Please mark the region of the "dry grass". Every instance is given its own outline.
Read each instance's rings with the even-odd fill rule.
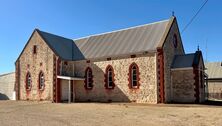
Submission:
[[[158,105],[136,104],[112,103],[111,104],[101,103],[84,103],[62,104],[56,104],[44,102],[32,102],[18,101],[20,102],[12,101],[0,101],[0,125],[3,126],[212,126],[222,126],[222,106],[196,105]]]

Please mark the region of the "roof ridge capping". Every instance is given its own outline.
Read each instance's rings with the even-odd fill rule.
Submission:
[[[177,21],[175,16],[172,16],[169,20],[168,24],[165,29],[165,31],[157,47],[158,48],[162,48],[167,37],[169,33],[174,22],[174,21],[178,22]]]
[[[138,25],[130,27],[120,29],[106,32],[95,34],[90,35],[78,38],[73,39],[73,41],[83,39],[90,38],[91,37],[103,35],[111,33],[115,33],[116,32],[128,30],[141,27],[152,25],[165,22],[169,22],[172,18],[171,16],[171,18],[158,21],[150,23]]]
[[[50,33],[45,31],[40,30],[37,28],[35,28],[34,31],[36,31],[42,35],[41,33],[43,32],[44,33],[52,35],[58,37],[65,39],[71,40],[74,41],[72,39],[65,37],[55,34]]]

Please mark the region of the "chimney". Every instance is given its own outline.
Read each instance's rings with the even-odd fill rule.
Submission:
[[[222,67],[222,63],[221,61],[221,65]]]

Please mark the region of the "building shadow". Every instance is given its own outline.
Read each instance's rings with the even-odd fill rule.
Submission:
[[[222,106],[222,101],[216,100],[207,100],[207,101],[202,104],[208,105],[217,106]]]
[[[91,65],[87,65],[85,69],[78,69],[82,71],[78,73],[80,73],[78,76],[84,77],[85,71],[86,68],[89,67],[92,69],[93,73],[93,88],[90,90],[85,89],[84,85],[85,85],[84,81],[77,81],[75,85],[75,95],[76,93],[75,101],[78,102],[98,102],[102,103],[119,102],[134,102],[138,99],[131,99],[129,98],[131,94],[129,94],[130,90],[127,83],[118,83],[122,81],[119,75],[117,77],[117,74],[121,74],[122,73],[117,73],[118,71],[114,69],[114,80],[115,85],[114,89],[106,89],[105,86],[105,74],[103,70],[94,63],[89,64]],[[138,95],[139,92],[136,94],[134,91],[133,95]],[[123,73],[126,75],[123,76],[127,76],[127,73]],[[127,82],[128,82],[128,76],[127,78]]]
[[[9,97],[7,95],[0,93],[0,100],[9,100]]]

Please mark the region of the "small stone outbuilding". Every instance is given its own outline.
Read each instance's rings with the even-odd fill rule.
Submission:
[[[8,73],[0,75],[0,100],[15,100],[15,72],[10,72],[12,73]]]
[[[202,97],[204,97],[202,93],[197,93],[202,91],[201,86],[198,86],[200,82],[192,81],[178,80],[175,78],[182,79],[177,77],[176,71],[172,71],[172,65],[175,58],[179,55],[185,55],[185,53],[177,22],[176,17],[171,17],[170,19],[148,24],[90,36],[73,40],[35,29],[27,43],[16,61],[16,94],[18,100],[48,100],[54,102],[85,102],[89,101],[96,102],[127,102],[148,103],[157,104],[155,103],[184,102],[201,102]],[[188,92],[189,101],[184,95],[175,95],[180,89],[173,89],[173,83],[177,88],[180,83],[180,87],[192,85],[194,88],[182,88]],[[194,68],[194,73],[192,76],[189,72],[188,78],[197,77],[202,70],[203,62],[198,62]],[[197,55],[201,57],[202,55]]]

